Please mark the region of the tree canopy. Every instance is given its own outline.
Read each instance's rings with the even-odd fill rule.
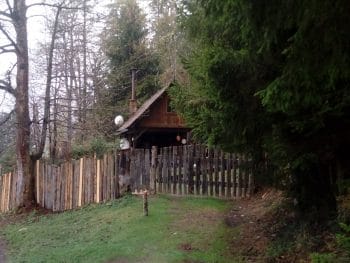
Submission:
[[[291,188],[298,200],[299,208],[304,211],[312,208],[320,214],[325,210],[331,215],[335,209],[335,201],[330,182],[335,173],[348,173],[345,150],[349,145],[349,139],[346,135],[349,131],[349,45],[350,5],[346,0],[334,1],[252,1],[234,0],[218,1],[203,0],[199,1],[189,1],[183,25],[188,32],[188,36],[195,44],[191,57],[185,61],[192,81],[190,87],[182,87],[174,92],[177,106],[193,129],[196,136],[200,139],[233,151],[242,151],[252,154],[266,152],[278,169],[283,170],[287,167],[291,174]]]
[[[136,0],[117,1],[117,3],[111,6],[110,13],[107,20],[107,26],[105,31],[104,46],[105,53],[109,61],[110,72],[108,75],[108,82],[111,89],[111,94],[112,104],[117,104],[121,102],[125,106],[125,100],[130,99],[131,85],[131,69],[137,69],[138,88],[139,98],[148,97],[158,88],[156,76],[158,72],[158,60],[153,50],[147,44],[147,34],[148,34],[145,15],[143,11],[139,6]]]

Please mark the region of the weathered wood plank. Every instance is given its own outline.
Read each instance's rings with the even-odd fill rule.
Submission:
[[[145,167],[144,165],[145,180],[144,182],[145,188],[150,189],[151,180],[150,180],[151,162],[151,151],[149,149],[145,149]]]
[[[182,195],[183,193],[184,195],[184,175],[183,158],[183,147],[178,147],[178,194]]]
[[[0,212],[4,212],[3,209],[3,192],[4,194],[3,181],[4,175],[0,175]]]
[[[241,198],[241,175],[242,171],[241,166],[241,155],[239,155],[241,154],[237,155],[237,161],[236,178],[236,198]]]
[[[232,182],[231,178],[232,174],[232,156],[233,155],[229,154],[227,156],[227,164],[226,162],[227,168],[226,177],[227,189],[226,196],[227,198],[231,198],[232,194]]]
[[[118,152],[115,152],[114,155],[115,160],[114,163],[114,170],[115,168],[114,175],[114,179],[115,185],[114,187],[115,193],[114,197],[116,198],[119,197],[120,193],[119,179],[120,169],[118,163],[119,165],[119,156]]]
[[[214,180],[215,196],[219,196],[219,151],[218,149],[214,149]]]
[[[246,181],[246,174],[245,159],[245,155],[241,155],[241,170],[240,168],[241,172],[241,198],[244,198],[245,196],[245,191],[246,187],[245,189]]]
[[[100,201],[100,184],[101,178],[100,180],[101,176],[101,160],[99,159],[97,159],[96,174],[97,174],[96,179],[96,203],[99,203]]]
[[[220,151],[219,155],[220,161],[219,172],[220,176],[219,178],[220,184],[219,195],[220,197],[224,197],[225,195],[225,187],[226,183],[225,176],[226,172],[225,165],[226,167],[225,159],[225,155],[223,151]]]
[[[80,159],[79,170],[79,180],[78,197],[78,207],[82,206],[82,201],[83,185],[83,170],[84,158],[82,158]]]
[[[157,191],[156,181],[157,179],[156,169],[157,163],[157,148],[156,146],[152,146],[151,154],[151,158],[150,175],[150,185],[149,187],[151,194],[152,192],[156,193]]]
[[[159,156],[157,152],[156,172],[156,189],[157,193],[162,193],[162,167],[163,163],[162,158],[163,158],[162,153],[162,149],[159,149],[160,153]]]
[[[36,174],[35,173],[36,182],[35,180],[36,190],[36,199],[38,204],[40,205],[40,160],[37,160],[35,164],[35,168]]]

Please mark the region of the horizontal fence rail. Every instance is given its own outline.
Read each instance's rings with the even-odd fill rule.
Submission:
[[[118,151],[105,154],[102,158],[86,157],[76,160],[68,161],[59,165],[49,164],[41,160],[36,162],[35,171],[35,190],[37,203],[44,208],[54,211],[64,211],[80,207],[87,204],[103,202],[117,198],[126,191],[131,191],[143,189],[147,189],[154,193],[162,193],[180,195],[212,196],[222,198],[241,198],[250,196],[253,188],[253,177],[250,167],[250,162],[243,155],[226,153],[216,149],[211,149],[201,145],[190,145],[173,147],[145,149],[133,149],[129,151]],[[16,172],[0,175],[0,212],[7,212],[17,207],[19,183]]]

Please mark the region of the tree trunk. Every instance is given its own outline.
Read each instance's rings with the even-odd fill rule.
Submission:
[[[335,195],[332,189],[329,171],[327,165],[323,165],[319,162],[312,160],[308,160],[299,164],[293,171],[293,175],[295,179],[295,182],[293,191],[298,202],[298,208],[302,215],[307,219],[320,222],[332,219],[337,215],[337,204]]]
[[[35,200],[34,197],[34,181],[32,177],[35,176],[31,173],[30,144],[29,146],[30,138],[30,122],[28,100],[28,77],[29,73],[28,52],[27,29],[26,7],[25,0],[14,1],[14,12],[13,19],[16,36],[17,75],[16,78],[16,98],[15,109],[17,121],[16,138],[16,154],[17,170],[19,181],[19,186],[17,194],[17,198],[19,207],[24,206],[31,206]]]

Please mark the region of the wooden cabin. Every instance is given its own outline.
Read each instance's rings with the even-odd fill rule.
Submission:
[[[189,140],[189,128],[187,128],[183,120],[172,108],[170,104],[170,98],[167,93],[167,87],[165,87],[156,93],[142,105],[137,110],[135,101],[131,98],[130,103],[130,110],[133,112],[130,117],[118,130],[120,137],[127,140],[131,147],[136,148],[150,148],[153,146],[163,147],[187,144]]]

